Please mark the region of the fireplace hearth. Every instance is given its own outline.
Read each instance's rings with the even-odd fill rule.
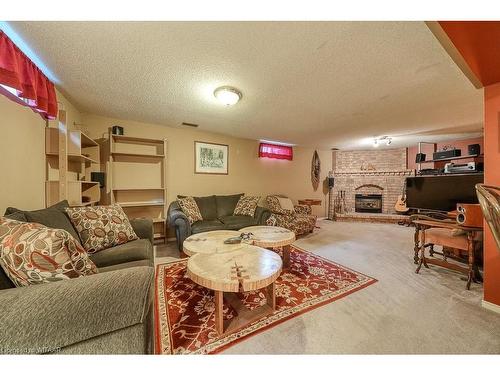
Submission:
[[[355,212],[374,213],[382,213],[382,194],[355,194]]]

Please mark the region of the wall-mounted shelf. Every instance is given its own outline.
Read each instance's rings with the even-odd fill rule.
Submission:
[[[88,157],[84,155],[70,154],[67,155],[69,161],[72,162],[80,163],[93,164],[98,164],[98,161],[95,160]],[[45,154],[49,157],[57,157],[60,155],[57,153],[47,153]]]
[[[81,139],[81,146],[82,148],[98,146],[100,145],[94,140],[87,136],[85,133],[81,132],[80,131]]]
[[[164,155],[146,154],[134,153],[116,152],[112,152],[112,156],[117,157],[121,156],[128,157],[148,158],[161,159],[165,158],[164,157]]]
[[[119,142],[132,143],[146,143],[162,145],[164,144],[164,140],[162,139],[155,139],[138,137],[134,137],[122,135],[119,135],[111,134],[111,137],[115,143]]]
[[[418,164],[429,163],[441,162],[445,161],[449,161],[465,159],[475,158],[475,159],[484,157],[482,156],[484,155],[479,155],[475,154],[477,155],[468,155],[453,157],[441,159],[429,160],[423,161],[418,163]]]
[[[95,160],[87,156],[83,155],[68,154],[68,159],[71,161],[78,162],[82,162],[88,164],[98,164],[98,161]]]
[[[452,173],[428,174],[418,174],[415,176],[413,177],[433,177],[452,176],[456,176],[475,175],[482,175],[485,173],[483,172],[469,172],[467,173]]]
[[[67,181],[65,188],[67,196],[66,198],[71,206],[78,206],[94,204],[98,202],[100,198],[100,191],[98,183],[95,183],[87,181],[71,181]],[[57,203],[60,199],[59,197],[60,193],[60,181],[56,180],[46,181],[46,190],[47,206]]]

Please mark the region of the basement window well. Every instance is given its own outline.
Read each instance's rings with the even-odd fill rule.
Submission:
[[[291,146],[279,145],[267,143],[260,143],[259,150],[259,158],[271,158],[276,159],[293,160],[293,149]]]

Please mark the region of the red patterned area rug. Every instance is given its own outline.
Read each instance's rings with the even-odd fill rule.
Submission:
[[[223,337],[218,337],[215,328],[215,308],[213,291],[197,285],[186,276],[187,259],[158,265],[156,272],[155,329],[155,350],[157,354],[206,354],[219,352],[254,334],[269,328],[286,320],[343,297],[377,281],[374,279],[296,247],[292,246],[290,268],[281,274],[276,283],[276,312],[250,324],[231,334]],[[237,294],[248,308],[256,308],[266,303],[265,296],[261,291]],[[231,319],[237,313],[224,301],[224,319]]]

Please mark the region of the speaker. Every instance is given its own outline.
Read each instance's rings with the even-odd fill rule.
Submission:
[[[480,145],[478,144],[470,144],[472,145],[468,145],[468,155],[480,155]]]
[[[416,163],[420,163],[425,161],[426,159],[426,154],[422,153],[417,153],[416,156]]]
[[[124,135],[124,128],[120,126],[113,126],[112,129],[112,134],[117,135]]]
[[[469,204],[457,203],[457,210],[458,214],[456,219],[458,224],[463,226],[470,227],[483,227],[483,214],[481,208],[479,204]]]
[[[328,185],[328,186],[330,189],[334,187],[334,177],[327,177]]]
[[[103,172],[91,172],[91,181],[95,182],[99,182],[100,188],[104,188],[105,186],[105,173]]]
[[[447,159],[450,158],[457,157],[461,156],[461,149],[450,149],[452,150],[447,150],[435,152],[433,154],[433,160]]]

